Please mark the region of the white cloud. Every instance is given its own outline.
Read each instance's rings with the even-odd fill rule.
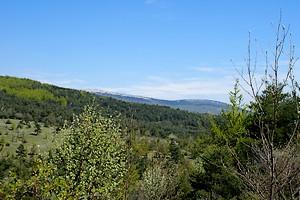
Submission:
[[[24,78],[25,77],[45,83],[58,86],[69,88],[78,88],[79,86],[84,84],[85,82],[84,80],[76,78],[69,78],[67,73],[56,73],[42,72],[34,73],[30,71],[23,74],[25,74]]]
[[[168,79],[161,77],[157,77],[155,82],[152,76],[151,78],[150,76],[151,82],[143,83],[141,84],[122,87],[111,89],[113,88],[101,88],[101,89],[109,91],[122,93],[141,96],[163,99],[173,99],[171,100],[182,99],[197,98],[201,99],[204,98],[208,99],[224,101],[228,102],[228,92],[232,90],[234,82],[233,77],[229,78],[224,77],[223,79],[218,80],[208,79],[190,78],[189,80],[185,79],[181,80],[165,81]]]
[[[82,80],[78,79],[70,79],[66,80],[50,80],[52,81],[46,80],[39,80],[40,82],[45,83],[46,83],[58,86],[65,87],[71,87],[75,88],[73,86],[77,84],[81,84],[86,83]]]

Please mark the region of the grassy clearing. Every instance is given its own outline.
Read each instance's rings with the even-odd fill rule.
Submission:
[[[22,124],[20,120],[11,119],[0,119],[0,139],[4,138],[6,144],[4,149],[2,153],[1,152],[2,156],[11,156],[15,155],[17,147],[22,143],[29,154],[32,148],[35,143],[38,153],[44,154],[48,149],[54,145],[55,141],[54,139],[59,139],[60,134],[55,134],[56,127],[44,127],[44,124],[40,123],[41,130],[40,134],[35,135],[35,131],[36,127],[34,122],[29,122],[29,125]],[[11,123],[6,122],[9,120]]]

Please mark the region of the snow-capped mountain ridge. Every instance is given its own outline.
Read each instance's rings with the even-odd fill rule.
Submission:
[[[228,104],[221,102],[213,100],[201,99],[190,99],[172,100],[168,100],[158,99],[140,96],[111,92],[95,89],[87,89],[86,91],[102,96],[109,97],[124,101],[131,102],[149,104],[155,105],[166,106],[173,108],[185,110],[192,112],[218,114],[220,113],[222,109],[226,109],[228,108]]]
[[[139,98],[146,99],[152,99],[154,98],[147,97],[136,95],[127,94],[115,92],[110,92],[98,89],[86,89],[87,92],[93,93],[97,94],[97,93],[101,94],[102,92],[102,94],[115,95],[127,97]]]

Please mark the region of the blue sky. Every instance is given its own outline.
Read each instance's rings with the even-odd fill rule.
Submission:
[[[28,78],[65,87],[79,89],[98,89],[164,99],[210,99],[228,102],[228,92],[234,87],[234,78],[239,76],[230,60],[234,61],[238,68],[242,67],[247,54],[248,31],[251,31],[252,38],[257,38],[259,53],[272,48],[274,43],[274,31],[271,23],[277,24],[281,9],[283,17],[282,21],[286,26],[290,24],[290,30],[293,34],[294,42],[296,46],[296,56],[299,55],[297,48],[300,44],[299,1],[284,0],[253,0],[249,1],[233,0],[219,1],[187,0],[51,0],[0,0],[0,75],[7,75]]]

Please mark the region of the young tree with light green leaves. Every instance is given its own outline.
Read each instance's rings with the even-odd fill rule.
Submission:
[[[70,127],[63,128],[64,135],[62,140],[57,147],[55,155],[52,163],[55,168],[55,175],[54,173],[56,187],[54,190],[59,198],[78,198],[82,197],[87,198],[93,198],[95,194],[107,199],[118,198],[120,187],[123,181],[125,170],[126,157],[124,147],[124,140],[121,136],[122,131],[118,122],[112,118],[105,118],[91,106],[86,106],[83,113],[74,117]]]
[[[140,180],[140,183],[137,200],[142,200],[164,200],[179,199],[180,192],[179,189],[179,169],[175,166],[166,166],[166,160],[159,160],[156,158],[152,158],[151,164],[148,167],[143,174],[142,180]]]
[[[13,174],[10,181],[0,192],[4,195],[6,199],[19,199],[27,197],[34,197],[40,199],[48,198],[53,199],[93,199],[96,195],[102,199],[122,199],[122,194],[123,178],[126,171],[125,166],[127,156],[124,148],[125,140],[122,136],[122,131],[117,120],[103,117],[93,106],[86,106],[83,113],[77,116],[75,115],[70,125],[65,127],[62,131],[63,136],[57,144],[53,151],[49,151],[48,157],[39,156],[34,159],[33,164],[30,170],[31,176],[26,180],[19,179]]]

